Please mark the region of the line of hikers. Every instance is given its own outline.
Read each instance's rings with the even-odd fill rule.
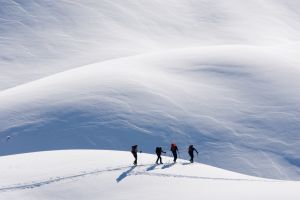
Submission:
[[[178,157],[179,151],[179,150],[176,144],[174,143],[172,143],[170,149],[173,155],[173,161],[175,164]],[[162,161],[161,155],[162,153],[166,154],[165,150],[164,152],[162,148],[163,147],[156,147],[156,150],[155,150],[157,157],[156,164],[163,164]],[[190,162],[193,163],[194,161],[194,152],[196,152],[198,156],[198,151],[195,149],[193,145],[190,145],[188,148],[188,153],[190,157]],[[137,165],[137,158],[138,160],[137,154],[138,152],[142,153],[142,151],[138,151],[138,145],[133,145],[131,151],[135,159],[133,163],[135,165]]]

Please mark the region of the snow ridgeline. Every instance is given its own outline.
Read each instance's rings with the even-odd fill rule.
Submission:
[[[233,200],[248,199],[255,199],[259,200],[272,199],[281,199],[298,200],[300,195],[299,188],[299,182],[265,179],[244,175],[197,163],[191,164],[184,160],[180,160],[177,164],[170,163],[173,159],[169,157],[163,157],[165,164],[161,165],[155,165],[155,156],[148,154],[139,154],[139,165],[135,167],[129,164],[134,160],[130,152],[107,151],[77,150],[68,151],[55,151],[32,153],[0,157],[0,199],[3,200],[37,200],[41,199],[45,200],[84,199],[131,199],[135,198],[140,199],[153,199],[153,196],[159,200],[168,198],[178,200],[188,197],[190,199],[229,199]]]
[[[146,153],[153,153],[155,146],[164,146],[169,148],[170,143],[176,142],[182,152],[190,144],[194,144],[199,151],[200,162],[230,170],[257,176],[281,179],[300,179],[299,168],[299,121],[300,117],[299,102],[299,69],[296,62],[279,49],[267,47],[235,46],[216,46],[175,50],[111,60],[77,68],[7,90],[0,92],[0,129],[1,137],[0,154],[5,155],[36,151],[64,149],[105,149],[128,150],[132,144],[138,144]],[[6,140],[7,135],[11,136],[10,140]]]

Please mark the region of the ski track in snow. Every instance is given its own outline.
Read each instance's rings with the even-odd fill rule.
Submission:
[[[140,175],[145,176],[151,176],[171,178],[183,178],[203,180],[227,181],[239,181],[262,182],[283,182],[280,180],[246,179],[233,178],[211,177],[197,176],[193,176],[174,174],[166,174],[162,173],[148,172],[156,169],[155,168],[161,165],[149,164],[143,164],[145,165],[131,166],[120,166],[115,168],[99,169],[86,172],[81,172],[77,174],[68,176],[56,177],[51,177],[46,180],[35,181],[26,183],[20,183],[14,184],[10,186],[6,186],[0,187],[0,192],[8,192],[17,190],[32,189],[36,188],[50,184],[68,180],[72,180],[76,179],[83,178],[89,175],[96,175],[101,174],[107,172],[111,172],[120,171],[126,169],[128,169],[119,176],[116,179],[117,184],[127,177],[132,176],[136,176]],[[171,167],[173,164],[168,163],[163,165],[160,169],[165,169]],[[149,167],[140,171],[133,171],[137,168],[144,167],[148,167]],[[185,165],[185,163],[181,163],[179,164]]]
[[[100,174],[104,172],[108,172],[117,171],[128,168],[128,166],[123,166],[125,167],[119,167],[111,169],[95,170],[87,172],[83,172],[73,175],[69,176],[65,176],[61,177],[50,178],[47,180],[37,181],[29,183],[15,184],[11,186],[7,186],[3,187],[0,188],[0,192],[6,191],[10,191],[20,189],[27,189],[36,188],[41,186],[46,185],[53,183],[62,181],[67,180],[83,177],[89,175],[93,175]]]
[[[180,178],[198,179],[205,180],[213,180],[230,181],[252,181],[257,182],[255,181],[262,182],[279,182],[279,180],[267,180],[249,179],[244,179],[226,178],[211,177],[195,176],[180,175],[172,174],[168,174],[158,173],[140,172],[134,172],[136,173],[131,173],[128,175],[141,175],[154,176],[163,177]]]

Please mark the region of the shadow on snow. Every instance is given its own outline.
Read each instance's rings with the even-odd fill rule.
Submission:
[[[131,167],[126,171],[121,174],[116,180],[118,183],[128,176],[130,175],[128,174],[136,168],[136,166],[133,166]]]

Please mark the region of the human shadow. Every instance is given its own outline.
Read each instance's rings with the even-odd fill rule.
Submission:
[[[187,163],[182,163],[182,165],[189,165],[193,163],[190,162],[185,162]]]
[[[117,179],[116,177],[116,180],[118,183],[128,176],[130,172],[134,170],[136,167],[137,166],[133,166],[131,167],[126,171],[121,174]]]
[[[151,166],[146,169],[146,171],[149,171],[154,170],[157,165],[158,164],[155,164]]]
[[[171,167],[176,164],[174,163],[168,163],[170,164],[165,164],[162,168],[162,169],[166,169]]]

